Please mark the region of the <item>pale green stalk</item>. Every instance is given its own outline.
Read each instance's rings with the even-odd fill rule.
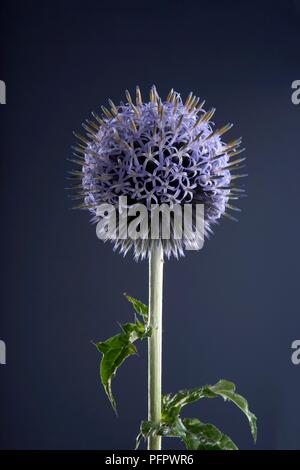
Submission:
[[[163,286],[163,250],[160,242],[152,248],[149,260],[149,325],[152,330],[152,334],[148,341],[148,420],[158,424],[161,419],[161,397],[162,393],[161,389],[162,375],[162,308]],[[148,440],[148,450],[161,450],[161,437],[157,436],[150,436]]]

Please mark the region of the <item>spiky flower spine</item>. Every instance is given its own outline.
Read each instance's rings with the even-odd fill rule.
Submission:
[[[204,103],[191,92],[184,103],[179,94],[172,89],[164,102],[160,98],[154,85],[150,91],[150,100],[144,104],[139,87],[136,88],[135,102],[126,90],[126,102],[117,106],[109,99],[110,110],[102,106],[102,117],[93,112],[94,121],[88,120],[83,124],[87,136],[75,134],[79,141],[74,148],[77,163],[81,166],[81,170],[70,172],[77,183],[74,188],[79,192],[76,197],[84,199],[78,207],[91,211],[94,221],[98,220],[96,213],[97,206],[102,203],[108,203],[117,206],[120,196],[126,196],[129,204],[142,203],[150,210],[152,204],[204,204],[205,224],[205,233],[196,233],[196,244],[202,245],[203,236],[212,232],[211,228],[223,216],[233,217],[227,214],[226,209],[239,210],[231,204],[230,199],[238,199],[243,190],[235,186],[236,180],[247,175],[231,173],[239,168],[244,158],[235,157],[245,149],[240,149],[241,138],[225,143],[221,138],[233,125],[228,124],[217,130],[213,130],[214,125],[211,120],[215,112],[214,108],[206,112],[203,108]],[[114,247],[125,255],[131,247],[136,258],[148,256],[154,241],[150,239],[144,240],[118,239],[114,240]],[[171,237],[171,240],[161,240],[164,253],[168,259],[172,254],[176,257],[184,255],[185,239],[178,240]]]

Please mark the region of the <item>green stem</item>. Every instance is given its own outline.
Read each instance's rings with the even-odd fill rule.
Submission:
[[[152,334],[148,341],[148,420],[158,424],[161,420],[161,395],[162,367],[162,308],[163,286],[163,250],[160,242],[152,248],[149,260],[149,325],[152,329]],[[148,450],[161,450],[161,436],[151,436],[148,440]]]

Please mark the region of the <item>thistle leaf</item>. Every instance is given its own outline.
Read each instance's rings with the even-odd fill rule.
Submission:
[[[184,390],[180,391],[174,395],[167,395],[163,397],[163,409],[162,414],[163,420],[166,420],[170,422],[174,421],[179,417],[182,407],[190,403],[192,403],[202,398],[212,398],[221,397],[225,400],[229,400],[235,404],[246,416],[248,420],[254,441],[256,442],[257,434],[256,417],[249,409],[247,400],[243,397],[235,392],[235,387],[234,383],[224,380],[220,380],[218,383],[212,386],[208,385],[190,390]]]
[[[117,370],[125,360],[127,358],[132,355],[137,354],[137,348],[133,343],[137,340],[143,340],[151,335],[151,329],[147,326],[145,312],[147,308],[146,306],[132,297],[126,296],[133,305],[136,312],[140,314],[145,321],[144,323],[137,318],[135,318],[135,323],[127,323],[120,325],[122,332],[110,338],[103,342],[94,343],[99,352],[101,352],[103,356],[100,365],[100,378],[105,391],[115,412],[116,412],[116,402],[112,393],[111,383],[116,374]]]
[[[213,425],[204,423],[197,419],[186,418],[182,420],[179,417],[171,426],[165,423],[158,425],[148,421],[143,421],[141,425],[140,432],[137,437],[136,442],[136,450],[139,446],[142,438],[146,440],[152,435],[156,435],[164,437],[177,437],[181,439],[187,450],[238,450],[238,448],[230,438]]]
[[[135,345],[131,343],[130,336],[123,334],[119,334],[103,342],[96,343],[96,347],[103,355],[100,366],[100,375],[102,384],[114,410],[116,413],[116,403],[112,394],[111,385],[112,378],[114,377],[118,368],[128,356],[138,353]]]
[[[230,400],[240,409],[241,409],[248,419],[254,441],[256,441],[257,432],[255,415],[249,409],[248,404],[245,398],[235,392],[235,385],[231,382],[224,380],[220,380],[216,385],[208,385],[190,390],[183,390],[173,395],[169,394],[162,397],[162,418],[159,424],[146,421],[141,422],[140,432],[137,438],[136,445],[138,447],[142,438],[146,439],[153,434],[166,437],[177,437],[181,439],[188,450],[237,450],[237,447],[231,439],[212,424],[202,423],[199,419],[181,418],[180,414],[183,407],[204,398],[214,398],[221,397],[225,400]]]
[[[159,430],[160,427],[158,426],[154,423],[150,421],[142,421],[141,423],[139,435],[138,433],[136,440],[136,444],[135,451],[139,448],[141,440],[144,438],[144,440],[146,440],[152,435],[158,434]]]
[[[184,441],[187,450],[238,450],[237,446],[234,443],[228,436],[221,432],[218,428],[211,424],[207,424],[203,423],[196,419],[185,418],[183,421],[183,425],[185,426],[186,430],[186,435]]]
[[[124,294],[128,301],[132,304],[135,311],[135,312],[143,318],[145,322],[148,320],[148,315],[149,311],[148,306],[147,306],[138,300],[126,294]]]
[[[215,386],[210,387],[210,391],[216,395],[223,397],[224,401],[229,400],[235,404],[246,416],[249,422],[251,432],[254,442],[256,442],[257,436],[257,419],[255,415],[249,410],[248,402],[244,397],[240,395],[235,392],[235,384],[231,382],[224,380],[220,380]]]

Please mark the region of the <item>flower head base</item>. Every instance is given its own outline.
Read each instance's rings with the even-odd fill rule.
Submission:
[[[95,121],[88,120],[83,124],[87,137],[75,134],[80,141],[75,147],[76,163],[82,166],[81,171],[70,172],[77,183],[75,187],[83,201],[79,208],[91,210],[94,221],[98,221],[97,208],[101,203],[107,203],[117,206],[120,196],[127,196],[128,206],[138,203],[145,204],[150,214],[152,205],[162,204],[173,205],[204,204],[204,232],[195,233],[195,242],[202,245],[204,236],[212,232],[211,227],[223,216],[233,217],[227,214],[226,209],[239,210],[230,204],[230,199],[238,199],[243,190],[236,187],[235,180],[246,175],[231,173],[239,168],[244,158],[235,158],[240,152],[241,138],[227,143],[222,142],[222,136],[233,126],[229,124],[214,132],[211,120],[216,109],[204,112],[203,103],[191,93],[183,103],[179,93],[171,90],[165,101],[161,100],[154,85],[151,89],[149,102],[143,103],[140,90],[136,88],[136,98],[134,103],[128,91],[126,94],[127,102],[117,106],[109,99],[110,111],[102,106],[102,116],[93,113]],[[117,238],[114,241],[115,247],[125,254],[132,247],[136,258],[143,258],[148,255],[154,240]],[[166,257],[183,255],[186,241],[172,237],[167,240],[161,239]]]

